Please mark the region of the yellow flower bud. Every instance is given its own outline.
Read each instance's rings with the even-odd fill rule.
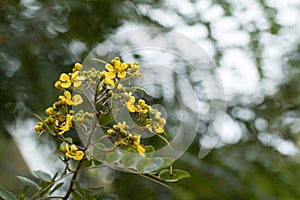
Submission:
[[[36,132],[40,132],[43,131],[43,127],[39,124],[37,124],[37,126],[36,124],[34,128]]]
[[[56,81],[55,84],[55,88],[60,89],[61,87],[61,82],[60,81]]]
[[[46,109],[45,112],[48,116],[49,115],[53,114],[53,107],[50,107]]]
[[[116,132],[112,129],[108,129],[110,130],[107,130],[107,135],[110,136],[114,136]]]
[[[77,71],[80,71],[78,70],[82,69],[83,65],[82,67],[82,64],[78,63],[75,63],[74,69]]]

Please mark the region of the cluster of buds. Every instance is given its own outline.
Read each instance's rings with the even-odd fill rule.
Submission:
[[[127,107],[128,110],[136,115],[137,122],[141,125],[145,126],[150,132],[163,133],[164,133],[164,127],[166,123],[166,121],[162,116],[161,118],[161,113],[157,110],[152,108],[150,105],[146,104],[145,100],[141,99],[140,98],[136,104],[135,99],[135,97],[130,93],[124,92],[126,93],[121,93],[121,97],[123,98],[124,102]]]
[[[114,137],[116,139],[115,140],[114,144],[119,147],[133,147],[140,155],[144,157],[145,150],[144,145],[143,146],[140,142],[140,135],[130,133],[130,127],[127,125],[125,121],[121,122],[123,123],[119,122],[118,124],[113,125],[113,127],[107,130],[106,134],[108,138]]]
[[[48,107],[45,111],[45,113],[49,116],[42,122],[38,122],[36,126],[35,127],[35,131],[39,133],[41,133],[45,131],[49,131],[48,129],[50,128],[52,133],[55,134],[61,135],[70,130],[70,129],[73,125],[73,120],[74,110],[71,109],[71,105],[76,106],[82,103],[83,101],[80,95],[76,95],[72,98],[71,94],[69,91],[65,91],[63,96],[59,96],[59,100],[57,102],[53,103],[52,107]]]

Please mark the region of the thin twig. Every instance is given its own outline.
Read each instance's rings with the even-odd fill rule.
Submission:
[[[69,187],[66,194],[65,195],[62,199],[65,200],[67,200],[73,190],[74,181],[76,180],[78,174],[82,163],[84,159],[83,159],[81,160],[80,160],[78,164],[71,180],[70,183]]]

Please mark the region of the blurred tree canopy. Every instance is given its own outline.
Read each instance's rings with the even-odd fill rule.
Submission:
[[[57,94],[52,84],[61,72],[68,71],[75,62],[81,62],[92,48],[125,25],[140,27],[153,26],[176,29],[179,23],[184,27],[196,27],[191,35],[198,35],[197,25],[205,28],[205,34],[200,40],[209,43],[210,55],[218,68],[222,68],[228,50],[237,49],[248,55],[255,67],[260,85],[267,86],[253,94],[236,93],[228,98],[227,118],[233,121],[239,128],[242,136],[232,143],[220,140],[218,146],[202,160],[197,157],[202,134],[209,126],[204,122],[200,122],[199,134],[189,149],[179,160],[178,166],[191,170],[192,178],[172,185],[172,190],[165,189],[156,184],[132,175],[118,172],[111,189],[123,199],[207,199],[300,199],[300,193],[297,184],[300,179],[299,161],[299,152],[291,154],[280,151],[280,147],[283,143],[298,149],[300,142],[300,98],[299,94],[300,54],[299,32],[290,25],[283,23],[278,16],[281,8],[266,0],[252,0],[253,6],[247,7],[246,3],[230,0],[220,0],[204,1],[200,0],[172,1],[129,1],[113,0],[109,1],[99,0],[78,1],[60,0],[29,0],[15,1],[1,0],[0,5],[0,107],[1,112],[0,141],[0,155],[4,161],[0,165],[1,184],[6,185],[18,192],[18,186],[12,186],[10,181],[6,181],[9,173],[14,176],[16,172],[24,173],[23,169],[11,169],[7,167],[20,162],[17,153],[12,155],[4,149],[14,149],[11,139],[5,127],[19,118],[31,118],[33,113],[41,114],[46,106],[50,104]],[[247,45],[237,42],[226,44],[226,38],[222,38],[217,31],[218,19],[240,19],[240,23],[234,26],[249,39]],[[285,41],[286,33],[290,33],[290,38],[279,55],[275,52],[280,62],[276,64],[269,61],[265,50],[269,48],[266,38],[281,38]],[[252,11],[258,8],[262,17],[245,19],[243,13]],[[212,16],[200,12],[205,9],[212,12],[216,9],[221,15],[216,14]],[[272,78],[272,70],[280,70],[280,78]],[[191,9],[183,9],[190,5]],[[175,18],[176,23],[169,19]],[[158,101],[164,101],[162,96]]]

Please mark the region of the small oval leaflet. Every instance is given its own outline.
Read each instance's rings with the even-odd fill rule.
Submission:
[[[164,169],[166,170],[162,170],[159,174],[159,178],[167,182],[175,182],[181,179],[185,178],[189,178],[191,177],[190,173],[183,170],[177,169],[173,169],[171,174],[171,172],[170,169]]]

